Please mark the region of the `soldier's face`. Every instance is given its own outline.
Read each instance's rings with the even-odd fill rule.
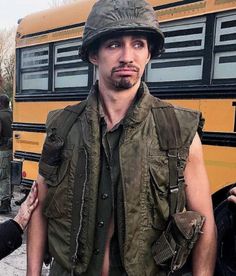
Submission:
[[[142,36],[132,35],[125,36],[121,36],[108,39],[101,43],[97,53],[90,56],[90,61],[98,67],[99,82],[112,89],[117,90],[123,90],[128,89],[132,87],[140,81],[144,71],[146,65],[150,59],[150,54],[146,37]]]

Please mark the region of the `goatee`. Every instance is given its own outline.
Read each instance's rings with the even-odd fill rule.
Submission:
[[[134,86],[135,84],[136,83],[132,83],[129,79],[123,78],[119,79],[121,80],[115,82],[115,88],[119,90],[123,90],[128,89]]]

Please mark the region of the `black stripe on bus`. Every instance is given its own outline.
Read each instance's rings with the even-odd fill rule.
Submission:
[[[205,145],[221,146],[228,147],[236,147],[236,133],[231,133],[211,132],[204,132],[202,138],[202,143]],[[28,161],[39,162],[41,155],[36,153],[28,152],[16,151],[14,154],[14,158],[19,159],[27,160]]]
[[[236,98],[236,79],[232,79],[231,83],[227,85],[222,85],[219,79],[219,83],[211,86],[199,84],[199,80],[194,86],[192,81],[181,81],[177,83],[175,82],[168,82],[168,86],[164,83],[147,83],[151,93],[155,96],[164,99],[225,99]],[[61,92],[55,92],[49,91],[49,93],[39,93],[39,91],[26,92],[19,94],[15,96],[15,102],[37,102],[70,101],[80,101],[86,99],[90,90],[81,90],[70,88],[71,89],[65,88],[67,89],[60,89]]]
[[[29,75],[25,75],[23,76],[24,80],[30,80],[39,79],[43,79],[48,78],[48,73],[40,73],[40,72],[37,74],[34,73],[36,72],[27,72],[29,73],[25,73]]]
[[[12,125],[13,132],[14,131],[18,131],[35,132],[43,132],[43,134],[46,130],[45,125],[43,124],[26,123],[24,123],[14,122]]]
[[[235,63],[236,61],[236,55],[232,56],[223,56],[219,58],[219,64],[228,63]]]
[[[79,60],[80,58],[78,53],[77,55],[73,55],[60,57],[57,57],[56,61],[59,62],[63,62],[75,60]]]
[[[235,51],[236,51],[236,44],[232,44],[230,45],[218,45],[214,47],[214,51],[215,53],[220,52]]]
[[[46,65],[38,67],[32,68],[25,68],[21,69],[21,73],[33,73],[45,71],[48,71],[48,67],[50,66],[44,66]],[[19,74],[20,76],[23,74]]]
[[[82,23],[72,24],[74,25],[69,25],[65,26],[52,29],[40,32],[28,34],[21,37],[21,39],[33,37],[41,35],[44,35],[50,33],[66,30],[70,29],[84,26],[85,22],[80,22]]]
[[[21,185],[24,186],[28,187],[29,189],[33,184],[33,180],[27,179],[26,180],[25,178],[21,180]]]
[[[34,153],[30,152],[16,151],[15,150],[14,157],[14,158],[18,159],[22,159],[30,161],[39,162],[41,155],[41,154]]]
[[[76,88],[75,89],[71,88],[69,89],[61,89],[61,93],[57,93],[50,91],[48,93],[36,91],[25,92],[21,94],[16,95],[15,97],[15,101],[18,102],[39,102],[66,101],[80,101],[86,99],[88,95],[89,90],[85,90],[81,91]]]
[[[41,60],[36,60],[24,61],[23,64],[22,68],[27,67],[31,67],[39,65],[43,65],[42,66],[46,64],[48,64],[48,59],[39,59]]]
[[[236,147],[236,133],[230,133],[212,132],[205,132],[203,133],[202,142],[205,145],[225,146],[228,147]]]
[[[225,34],[220,36],[220,41],[228,41],[235,40],[236,38],[236,33],[232,33],[234,34]]]
[[[236,98],[236,79],[232,80],[232,84],[224,85],[219,84],[210,86],[206,85],[205,86],[201,85],[195,85],[193,86],[191,82],[184,81],[176,83],[177,82],[173,82],[173,86],[171,86],[171,82],[168,82],[168,88],[165,83],[162,85],[166,85],[161,87],[161,83],[147,83],[150,90],[151,94],[161,99],[229,99]]]
[[[177,61],[163,62],[152,63],[151,66],[152,69],[163,68],[181,67],[191,66],[195,66],[203,64],[201,59],[192,59],[190,60],[181,60]]]
[[[70,71],[62,72],[58,72],[57,74],[57,78],[58,77],[73,76],[86,75],[88,74],[88,70],[72,70]]]
[[[173,48],[186,47],[190,47],[201,46],[202,40],[192,40],[190,41],[185,41],[175,42],[165,43],[165,48],[168,49]]]
[[[221,27],[222,29],[227,28],[236,27],[236,20],[231,20],[233,21],[229,21],[223,22],[221,23]]]
[[[154,10],[159,10],[166,9],[179,6],[184,6],[182,5],[189,4],[199,2],[205,2],[201,0],[184,0],[180,2],[171,3],[158,6],[154,7]]]
[[[57,49],[57,53],[62,53],[74,51],[79,51],[80,47],[81,46],[76,45],[78,46],[74,46],[59,48]]]
[[[170,37],[185,36],[195,34],[201,34],[203,32],[203,28],[201,27],[197,27],[199,28],[193,28],[185,29],[181,30],[169,31],[164,32],[164,34],[165,38]]]
[[[158,56],[158,60],[174,58],[184,58],[195,57],[199,58],[199,57],[204,55],[204,50],[193,50],[189,49],[188,52],[186,49],[182,49],[182,51],[178,52],[164,52],[159,58]]]

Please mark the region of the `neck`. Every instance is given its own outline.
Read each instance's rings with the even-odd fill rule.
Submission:
[[[136,95],[138,89],[140,85],[140,82],[134,86],[129,89],[121,91],[115,91],[108,88],[104,85],[101,83],[99,83],[99,93],[100,97],[103,107],[105,118],[107,125],[108,130],[110,129],[124,118],[126,114]]]

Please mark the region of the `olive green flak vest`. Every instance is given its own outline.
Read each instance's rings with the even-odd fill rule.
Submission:
[[[158,116],[160,109],[168,107],[173,109],[180,127],[181,146],[178,151],[178,162],[179,196],[177,200],[178,210],[182,210],[185,204],[183,171],[185,167],[190,145],[199,127],[203,127],[200,112],[172,106],[150,95],[147,86],[142,82],[143,94],[131,113],[125,118],[123,131],[119,145],[120,164],[124,203],[124,219],[125,229],[122,229],[124,236],[123,253],[123,264],[128,276],[139,276],[166,275],[168,274],[155,264],[151,251],[152,244],[159,238],[167,223],[170,211],[169,200],[169,176],[168,155],[166,151],[160,149],[158,128],[156,128],[154,116]],[[59,264],[74,275],[80,275],[87,270],[93,251],[96,211],[100,170],[100,130],[97,97],[97,86],[93,87],[87,100],[72,107],[78,116],[68,134],[62,152],[62,162],[60,166],[54,167],[41,162],[39,167],[49,187],[44,212],[48,220],[48,234],[49,250],[51,254]],[[49,114],[47,129],[48,134],[67,125],[66,120],[60,122],[60,115],[64,110],[58,110]],[[162,132],[161,137],[165,137]]]

